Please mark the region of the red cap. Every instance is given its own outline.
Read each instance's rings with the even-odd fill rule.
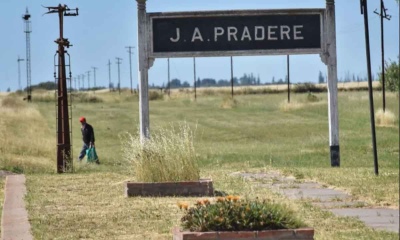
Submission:
[[[80,117],[79,121],[81,122],[85,122],[86,121],[85,117]]]

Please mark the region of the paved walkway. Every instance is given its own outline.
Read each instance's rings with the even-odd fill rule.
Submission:
[[[376,229],[382,229],[399,233],[399,209],[373,208],[368,208],[366,203],[361,201],[354,201],[351,195],[339,190],[327,188],[316,182],[308,181],[301,181],[294,179],[296,178],[285,177],[276,172],[269,172],[267,173],[233,173],[234,176],[240,176],[246,179],[255,181],[258,186],[268,188],[285,196],[292,199],[309,199],[312,204],[342,217],[355,217],[364,222],[366,225]]]
[[[10,175],[6,177],[5,194],[2,217],[1,222],[1,240],[29,240],[33,239],[33,238],[30,232],[30,224],[28,220],[28,216],[27,212],[25,208],[24,198],[26,193],[25,180],[25,175]]]

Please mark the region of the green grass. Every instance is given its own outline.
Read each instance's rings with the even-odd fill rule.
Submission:
[[[291,99],[296,107],[282,108],[286,98],[285,94],[237,96],[234,108],[223,108],[224,96],[214,95],[198,97],[197,102],[187,97],[168,98],[150,102],[150,130],[160,129],[183,120],[196,130],[195,147],[198,155],[201,177],[212,177],[217,190],[240,196],[270,198],[276,201],[287,201],[265,189],[259,189],[250,184],[227,175],[236,171],[258,171],[266,169],[277,169],[300,178],[315,179],[326,185],[331,185],[345,190],[373,206],[399,207],[398,142],[398,118],[395,127],[377,127],[377,136],[380,176],[373,175],[373,163],[368,98],[367,92],[339,93],[339,114],[341,162],[341,168],[330,168],[327,98],[326,93],[315,94],[321,101],[311,103],[307,101],[307,94],[292,94]],[[122,181],[133,179],[122,157],[121,143],[118,135],[125,132],[136,133],[139,119],[137,98],[124,91],[119,97],[117,93],[96,93],[102,102],[73,104],[73,151],[75,160],[81,148],[81,138],[79,116],[83,115],[94,128],[96,136],[96,149],[102,165],[75,164],[75,173],[58,175],[49,172],[55,172],[55,105],[50,102],[33,103],[31,108],[39,110],[40,114],[34,113],[33,123],[25,122],[33,117],[25,114],[14,127],[12,119],[18,114],[8,115],[8,120],[0,116],[0,134],[11,134],[16,136],[6,141],[8,148],[1,144],[8,135],[0,137],[0,158],[7,156],[11,165],[19,161],[27,174],[28,204],[29,216],[36,239],[75,239],[80,238],[103,239],[171,239],[170,229],[178,224],[182,214],[176,206],[177,201],[195,201],[195,198],[124,198]],[[307,202],[289,202],[303,220],[317,231],[315,239],[399,239],[397,234],[371,230],[355,219],[335,217],[326,212],[310,206]],[[387,108],[398,116],[397,99],[394,94],[387,94]],[[43,166],[38,169],[36,159],[42,160]],[[381,105],[380,98],[376,95],[376,108]],[[34,126],[34,131],[23,131],[28,126]],[[25,138],[26,143],[21,146],[17,143]]]

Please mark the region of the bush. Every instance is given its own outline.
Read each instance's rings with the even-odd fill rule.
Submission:
[[[325,92],[326,90],[327,92],[326,87],[318,87],[314,84],[310,83],[304,83],[302,84],[298,84],[293,88],[293,92],[296,93],[317,92],[315,93],[321,92]]]
[[[104,101],[99,97],[95,95],[90,95],[86,93],[72,93],[72,102],[77,102],[75,101],[82,103],[100,103]]]
[[[320,99],[315,95],[310,92],[309,92],[307,96],[307,101],[310,102],[318,102]]]
[[[185,215],[181,219],[181,226],[186,230],[194,232],[221,231],[255,231],[279,229],[291,229],[304,227],[304,224],[294,216],[293,212],[284,205],[279,204],[266,200],[262,201],[256,200],[242,200],[236,196],[228,196],[224,198],[220,196],[214,204],[208,200],[198,201],[194,207],[188,208],[187,203],[179,203],[179,207],[185,211]]]
[[[151,101],[158,100],[162,100],[164,99],[164,95],[163,94],[158,92],[159,91],[149,91],[149,100]]]
[[[400,82],[399,75],[399,68],[400,66],[394,61],[390,61],[389,63],[387,62],[385,63],[386,67],[385,68],[385,88],[390,91],[395,92],[395,91],[399,91]],[[379,80],[382,87],[382,75],[380,72],[379,76]]]
[[[136,180],[142,182],[157,182],[180,181],[195,181],[199,180],[199,169],[197,165],[197,159],[193,143],[194,135],[187,124],[182,123],[176,132],[173,126],[171,129],[161,129],[153,132],[152,136],[142,144],[139,137],[140,134],[134,135],[129,134],[121,135],[121,139],[123,147],[123,156],[125,161],[131,164]]]

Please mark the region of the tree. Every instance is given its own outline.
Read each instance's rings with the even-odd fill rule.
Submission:
[[[7,92],[11,92],[11,90],[9,86],[7,89]]]
[[[399,89],[400,79],[398,78],[399,74],[399,65],[398,63],[394,61],[389,61],[391,62],[385,62],[386,67],[385,68],[385,89],[389,90],[390,91],[399,91]],[[379,74],[379,80],[382,86],[382,74]]]
[[[186,81],[184,81],[182,85],[182,87],[187,88],[191,87],[190,86],[190,84]]]
[[[323,75],[321,71],[319,71],[318,82],[319,84],[320,82],[320,84],[325,82],[324,76]]]

